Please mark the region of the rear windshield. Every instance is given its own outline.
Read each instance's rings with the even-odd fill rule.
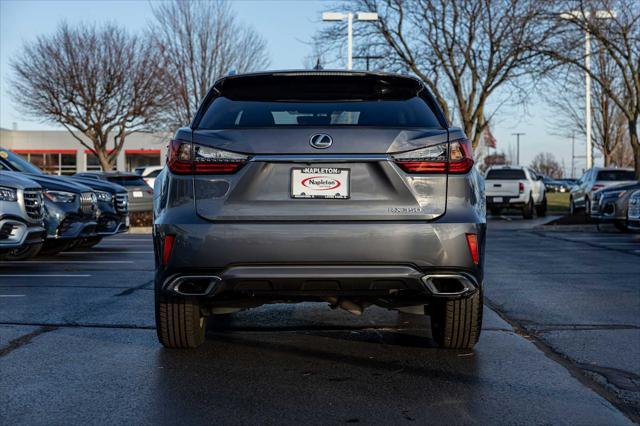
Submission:
[[[597,181],[624,181],[635,180],[635,176],[634,171],[618,170],[610,170],[608,171],[599,171],[597,175]]]
[[[493,169],[488,172],[486,179],[501,180],[522,180],[526,178],[524,171],[519,169]]]
[[[431,128],[440,126],[436,116],[424,100],[418,96],[407,99],[399,100],[325,101],[321,102],[307,101],[267,101],[233,100],[223,97],[218,97],[210,104],[199,125],[200,129],[209,130],[264,127],[300,127],[304,126],[321,127],[346,126],[405,127],[422,127]]]
[[[147,185],[141,177],[137,176],[113,176],[108,178],[108,180],[113,183],[126,187],[137,186],[145,186]]]

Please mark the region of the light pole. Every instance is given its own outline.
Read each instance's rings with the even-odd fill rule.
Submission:
[[[590,31],[585,27],[585,92],[586,96],[585,105],[586,148],[586,168],[589,169],[593,167],[593,152],[592,129],[591,94],[590,58],[591,50]],[[573,20],[588,20],[593,14],[594,19],[610,19],[616,16],[615,12],[608,10],[598,10],[591,12],[573,11],[560,14],[560,19]]]
[[[519,157],[520,155],[520,137],[521,135],[525,135],[525,133],[517,132],[516,133],[512,133],[512,135],[515,135],[517,139],[517,165],[520,165]]]
[[[341,21],[347,18],[347,30],[348,34],[347,49],[347,69],[351,71],[353,60],[353,26],[354,14],[351,12],[346,13],[332,12],[324,12],[322,15],[322,21],[329,22]],[[371,12],[357,12],[354,17],[358,21],[378,21],[378,14]]]

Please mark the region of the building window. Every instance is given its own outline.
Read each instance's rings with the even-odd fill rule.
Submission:
[[[39,168],[45,173],[55,175],[74,175],[77,171],[77,164],[76,151],[74,150],[55,151],[35,150],[18,150],[15,152],[19,154],[25,159]]]
[[[126,167],[128,171],[131,171],[141,167],[153,166],[157,166],[161,165],[160,150],[125,150]]]
[[[102,171],[102,168],[98,159],[94,154],[90,153],[86,153],[86,171]]]

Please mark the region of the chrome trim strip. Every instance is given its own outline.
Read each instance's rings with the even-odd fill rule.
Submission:
[[[317,154],[292,154],[290,155],[257,155],[252,157],[249,161],[256,162],[256,161],[265,162],[289,162],[312,163],[328,163],[351,162],[371,162],[388,161],[390,160],[390,156],[386,154],[327,154],[323,155]]]

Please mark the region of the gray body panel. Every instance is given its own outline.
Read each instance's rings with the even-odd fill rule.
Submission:
[[[164,171],[156,187],[157,193],[154,231],[157,236],[170,234],[176,236],[175,248],[167,269],[159,271],[160,280],[174,272],[192,272],[219,271],[235,265],[267,264],[296,265],[358,264],[411,265],[422,271],[443,270],[464,270],[473,274],[478,282],[482,282],[482,267],[474,264],[468,250],[465,233],[477,233],[483,243],[486,226],[483,178],[474,170],[467,175],[449,177],[449,194],[446,214],[435,220],[346,220],[322,221],[276,220],[270,217],[252,221],[247,220],[222,222],[207,220],[194,212],[193,181],[192,176],[180,176]]]
[[[431,220],[445,213],[446,207],[447,175],[409,175],[402,173],[390,159],[389,154],[413,150],[447,142],[448,132],[443,129],[417,129],[413,130],[368,128],[283,128],[264,128],[239,130],[182,132],[179,136],[198,144],[251,155],[251,161],[236,174],[219,176],[195,176],[196,207],[198,214],[204,218],[217,221],[247,220],[252,221],[286,220]],[[350,169],[350,198],[346,200],[290,199],[291,168],[320,167]],[[334,144],[320,152],[309,144],[310,135],[330,131]]]
[[[186,280],[191,280],[206,290],[196,294],[208,304],[232,304],[231,299],[239,297],[257,305],[256,297],[289,301],[289,296],[314,298],[355,292],[376,304],[426,305],[429,297],[438,297],[438,292],[427,289],[432,275],[468,280],[473,292],[482,286],[486,224],[486,209],[483,179],[475,168],[459,168],[448,174],[450,164],[471,158],[464,134],[459,128],[449,127],[436,105],[431,107],[439,119],[427,127],[409,127],[344,125],[320,126],[274,124],[266,127],[241,127],[241,118],[224,130],[199,130],[198,124],[209,102],[225,90],[225,81],[238,85],[242,80],[229,77],[218,82],[207,96],[191,127],[177,130],[168,155],[183,164],[198,153],[207,161],[217,155],[225,155],[241,167],[226,174],[192,174],[197,168],[194,163],[173,169],[171,160],[156,180],[154,188],[154,248],[156,256],[156,289],[194,297],[176,289]],[[349,169],[349,194],[339,193],[337,198],[294,198],[293,193],[293,169],[306,167]],[[431,97],[420,81],[401,76],[388,76],[381,82],[391,84],[404,79],[413,81],[412,86],[429,104]],[[439,168],[415,169],[393,157],[406,151],[405,162],[440,164]],[[478,259],[472,257],[468,233],[477,236]],[[317,146],[326,136],[331,140],[329,144]],[[454,140],[458,157],[452,157]],[[166,241],[172,241],[169,251],[165,250]],[[436,145],[440,147],[417,152]]]

